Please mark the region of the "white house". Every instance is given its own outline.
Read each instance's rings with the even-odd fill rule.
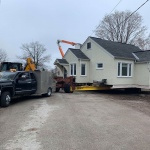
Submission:
[[[92,37],[88,37],[81,47],[80,49],[75,49],[69,48],[65,54],[64,58],[62,59],[56,59],[55,63],[53,64],[57,65],[60,69],[64,77],[71,76],[75,76],[76,80],[76,83],[93,83],[93,79],[95,81],[101,81],[106,78],[106,84],[108,85],[112,85],[113,88],[124,88],[129,87],[146,88],[150,89],[150,51],[142,51],[138,47],[128,44],[126,44],[105,40],[98,38]]]

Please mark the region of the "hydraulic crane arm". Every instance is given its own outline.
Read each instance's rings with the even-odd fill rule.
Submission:
[[[60,45],[60,42],[63,43],[69,44],[73,46],[77,44],[77,43],[72,42],[64,40],[57,40],[58,47],[61,54],[62,58],[64,57],[64,53]]]
[[[73,46],[77,44],[77,43],[72,42],[64,40],[59,40],[56,42],[60,43],[60,42],[72,45]]]
[[[32,71],[36,70],[36,67],[33,61],[29,56],[26,61],[26,65],[24,69],[26,71]]]

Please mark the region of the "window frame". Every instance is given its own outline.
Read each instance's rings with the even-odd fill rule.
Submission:
[[[80,76],[86,76],[87,76],[86,73],[87,75],[86,70],[86,63],[81,63],[80,66]],[[85,65],[85,74],[83,75],[82,72],[82,65]]]
[[[91,49],[91,42],[87,42],[87,49]]]
[[[117,67],[117,77],[132,77],[132,68],[133,68],[132,66],[133,66],[133,63],[130,63],[130,62],[118,62],[118,67]],[[123,75],[124,72],[123,71],[126,71],[126,75]],[[126,68],[125,65],[126,65]],[[124,70],[123,70],[124,69]],[[126,70],[125,70],[126,69]]]
[[[70,63],[70,75],[72,76],[76,76],[77,74],[77,70],[76,63]]]
[[[96,68],[97,70],[101,70],[104,69],[104,64],[102,63],[96,63]],[[98,64],[102,64],[102,67],[98,67]]]

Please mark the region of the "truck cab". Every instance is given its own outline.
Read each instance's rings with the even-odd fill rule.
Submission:
[[[0,72],[0,95],[1,99],[0,102],[1,106],[5,107],[9,105],[10,102],[12,97],[17,96],[30,95],[35,93],[37,89],[37,81],[33,72],[27,72],[23,71],[11,72],[7,71],[9,72]]]
[[[15,84],[15,94],[18,95],[23,94],[23,95],[27,93],[29,94],[30,93],[32,94],[36,92],[37,86],[37,81],[34,74],[32,73],[34,72],[20,72],[16,77],[14,80]]]
[[[34,95],[51,96],[52,92],[54,92],[56,89],[56,82],[53,78],[50,72],[46,71],[34,70],[36,71],[15,71],[17,72],[6,71],[0,72],[0,104],[2,107],[6,107],[9,106],[10,103],[12,98],[16,96],[33,95],[34,93]]]

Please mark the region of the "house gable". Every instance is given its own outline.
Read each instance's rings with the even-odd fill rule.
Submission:
[[[135,52],[140,51],[142,50],[137,47],[133,45],[127,44],[116,42],[105,40],[99,38],[91,37],[89,37],[93,40],[98,44],[101,46],[107,51],[111,54],[116,58],[131,59],[133,59],[134,61],[135,58],[132,53]]]
[[[71,52],[75,58],[76,57],[77,59],[88,60],[90,59],[79,49],[77,49],[69,48],[65,54],[64,58],[66,58],[69,52],[70,53]]]
[[[73,49],[69,48],[66,53],[64,57],[64,59],[66,59],[69,64],[68,75],[69,76],[76,76],[76,81],[79,82],[85,82],[85,83],[89,82],[89,65],[90,59],[79,49]],[[85,74],[84,78],[81,73],[81,65],[82,67],[84,63],[85,67]],[[82,77],[82,78],[81,80],[81,75]]]
[[[104,53],[112,58],[114,58],[114,56],[105,49],[91,38],[92,37],[88,37],[84,43],[83,44],[81,48],[81,51],[89,57],[90,59],[91,58],[91,54],[89,53],[92,53],[93,58],[95,54],[97,56],[100,55],[101,55],[101,51],[105,52]],[[90,48],[88,48],[88,44],[90,44]],[[95,50],[97,50],[97,53],[95,53]],[[90,57],[89,56],[90,54]]]
[[[70,49],[71,52],[79,59],[85,60],[89,60],[89,58],[79,49]]]
[[[66,59],[56,59],[54,63],[56,66],[56,64],[65,65],[69,65],[69,64]]]

